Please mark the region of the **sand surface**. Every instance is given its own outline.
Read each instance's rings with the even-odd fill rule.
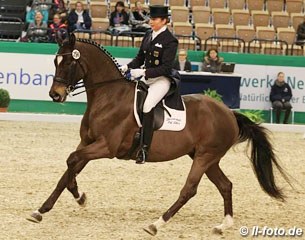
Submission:
[[[66,159],[79,143],[78,124],[45,123],[31,122],[14,122],[0,121],[0,239],[120,239],[136,240],[141,239],[160,239],[164,240],[175,239],[249,239],[240,236],[239,232],[240,226],[248,226],[251,232],[253,226],[290,229],[295,226],[305,230],[305,186],[305,141],[302,134],[288,133],[272,133],[271,138],[281,163],[296,180],[294,190],[280,178],[279,183],[288,196],[286,204],[272,199],[261,190],[244,151],[246,144],[241,144],[230,150],[221,162],[221,167],[233,184],[234,226],[222,235],[212,234],[212,227],[222,222],[223,214],[223,200],[214,185],[204,175],[198,190],[198,194],[185,205],[172,220],[153,237],[141,230],[158,219],[176,200],[183,185],[191,165],[191,160],[186,156],[170,162],[138,165],[131,161],[102,159],[90,162],[84,170],[77,178],[80,190],[86,192],[89,201],[85,208],[80,208],[66,189],[51,211],[43,215],[43,222],[36,224],[25,220],[33,210],[37,210],[53,190],[66,167]],[[295,239],[305,239],[305,235]]]

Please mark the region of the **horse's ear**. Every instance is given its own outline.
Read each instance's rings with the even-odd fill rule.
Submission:
[[[59,46],[63,46],[64,44],[65,43],[69,41],[69,35],[65,29],[61,29],[57,31],[56,30],[55,39]]]
[[[69,45],[73,47],[74,47],[76,40],[76,35],[75,37],[74,33],[71,33],[69,37]]]

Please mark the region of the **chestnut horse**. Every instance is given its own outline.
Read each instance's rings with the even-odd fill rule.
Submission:
[[[64,102],[67,96],[83,78],[84,84],[87,96],[87,107],[82,120],[80,130],[81,141],[76,150],[70,154],[67,160],[67,169],[59,181],[54,191],[38,210],[33,212],[29,220],[37,222],[42,221],[42,214],[50,211],[65,188],[72,193],[79,205],[84,205],[86,201],[86,195],[78,190],[76,177],[91,159],[110,158],[126,159],[135,135],[139,130],[133,114],[133,107],[135,83],[126,80],[118,68],[118,63],[104,48],[89,40],[76,40],[73,34],[64,41],[60,43],[60,47],[55,59],[56,72],[49,94],[54,102]],[[189,174],[177,200],[159,219],[145,229],[148,233],[155,235],[160,227],[169,221],[196,193],[198,185],[204,173],[217,187],[224,200],[224,218],[222,223],[214,228],[217,232],[221,232],[233,225],[232,193],[232,184],[219,167],[220,160],[233,145],[248,140],[252,143],[251,160],[254,171],[262,189],[270,196],[280,200],[284,200],[284,195],[276,185],[273,173],[273,166],[277,167],[287,181],[289,181],[276,159],[265,128],[251,121],[242,114],[232,111],[223,104],[205,96],[196,94],[182,96],[186,106],[187,122],[185,128],[181,131],[155,131],[147,162],[159,162],[173,160],[188,154],[193,160]],[[131,159],[135,159],[134,154]]]

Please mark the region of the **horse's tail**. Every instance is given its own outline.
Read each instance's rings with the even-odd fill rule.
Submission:
[[[276,167],[287,182],[291,185],[288,177],[285,172],[279,164],[276,159],[272,145],[268,137],[267,133],[267,129],[251,121],[249,118],[242,114],[234,112],[239,128],[239,136],[238,143],[248,140],[252,146],[251,153],[251,159],[254,171],[261,187],[268,195],[276,199],[284,200],[285,197],[281,189],[279,189],[275,182],[273,170],[273,165],[277,166]]]

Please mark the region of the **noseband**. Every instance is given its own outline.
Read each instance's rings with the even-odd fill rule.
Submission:
[[[76,89],[84,86],[83,84],[80,86],[76,86],[77,84],[78,83],[74,81],[75,78],[77,65],[79,65],[84,73],[85,73],[85,71],[82,65],[79,60],[81,55],[80,54],[79,50],[75,49],[72,52],[60,54],[56,54],[56,58],[58,56],[72,55],[73,59],[74,59],[70,65],[69,68],[69,74],[68,80],[60,77],[54,77],[54,81],[66,85],[66,93],[69,94],[75,90]]]

